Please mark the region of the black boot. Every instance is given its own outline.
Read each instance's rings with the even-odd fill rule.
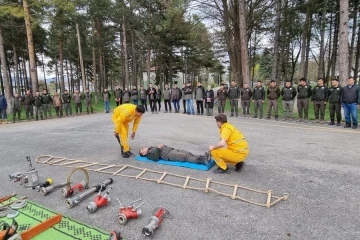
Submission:
[[[336,125],[337,126],[341,126],[341,122],[339,120]]]
[[[212,172],[216,173],[220,173],[221,174],[228,173],[228,168],[224,169],[223,169],[219,167],[217,169]]]
[[[353,123],[352,129],[357,129],[358,125],[359,124],[355,123],[357,124]]]
[[[329,125],[335,125],[335,124],[334,120],[330,120],[332,121],[327,124]]]
[[[350,128],[351,126],[351,124],[347,122],[346,123],[344,127],[345,128]]]
[[[245,164],[245,162],[240,162],[235,165],[235,170],[236,172],[240,172],[243,167]]]

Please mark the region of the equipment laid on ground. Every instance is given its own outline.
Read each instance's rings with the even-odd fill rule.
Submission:
[[[86,169],[79,167],[74,169],[73,169],[67,178],[67,185],[65,188],[61,189],[61,193],[63,197],[68,198],[66,197],[71,197],[74,193],[75,191],[79,191],[79,192],[83,191],[84,188],[88,188],[89,182],[89,177],[88,172]],[[71,177],[74,172],[78,171],[79,170],[83,171],[86,177],[86,180],[71,186]]]
[[[142,233],[147,237],[152,237],[154,233],[155,230],[159,227],[163,220],[163,218],[165,218],[170,214],[168,210],[162,207],[157,207],[159,208],[154,209],[154,214],[150,219],[150,220],[149,224],[142,229]]]
[[[44,194],[44,196],[53,191],[57,189],[65,186],[68,185],[68,182],[64,182],[64,183],[57,184],[48,186],[49,187],[41,187],[39,191],[43,196]]]
[[[280,202],[285,201],[290,197],[286,192],[280,196],[275,195],[272,190],[260,190],[254,189],[237,184],[215,181],[211,178],[201,179],[190,176],[175,174],[167,172],[154,170],[123,164],[120,165],[86,161],[86,160],[69,159],[62,157],[56,157],[49,155],[40,155],[35,159],[39,163],[54,166],[71,167],[75,165],[85,168],[89,171],[100,173],[109,174],[113,176],[118,176],[140,180],[153,182],[183,189],[190,189],[210,193],[212,192],[229,198],[233,200],[238,200],[252,204],[268,208]],[[181,184],[180,180],[184,181]]]
[[[0,203],[1,203],[15,196],[16,196],[16,194],[13,194],[0,198]]]
[[[23,174],[22,173],[21,180],[21,185],[23,185],[27,188],[31,187],[32,188],[37,186],[38,184],[39,186],[39,177],[38,172],[32,165],[31,161],[30,156],[27,156],[26,158],[29,163],[29,170]],[[28,184],[25,184],[26,183]]]
[[[18,200],[11,201],[5,204],[3,204],[0,206],[1,208],[9,206],[13,204],[14,203],[18,202],[27,198],[26,196],[22,197],[17,199]]]
[[[100,189],[98,194],[95,198],[93,202],[91,202],[87,205],[86,210],[91,213],[95,212],[99,207],[106,206],[111,200],[109,196],[109,192],[112,188],[109,184],[108,188],[109,188],[103,196],[101,194],[101,189]]]
[[[50,178],[49,178],[44,182],[35,187],[36,191],[37,191],[39,192],[42,187],[46,187],[52,184],[53,182],[54,181]]]
[[[22,173],[18,172],[10,174],[9,175],[9,180],[12,181],[19,181],[21,177]]]
[[[121,225],[125,225],[127,223],[128,219],[134,218],[138,218],[142,213],[141,209],[138,208],[146,203],[143,202],[139,205],[135,207],[134,204],[137,202],[141,201],[141,198],[132,202],[128,207],[124,207],[121,203],[119,199],[116,200],[119,202],[120,206],[118,218],[118,220]]]
[[[121,233],[117,231],[113,231],[110,233],[110,237],[109,240],[122,240],[123,238],[121,235]]]
[[[5,240],[28,240],[32,238],[42,232],[50,228],[61,221],[62,217],[62,215],[57,215],[35,226],[31,227],[31,228],[20,233],[17,233],[18,224],[14,219],[11,227],[7,223],[3,223],[3,227],[1,232],[0,233],[0,239]]]
[[[100,184],[101,185],[97,185],[87,191],[80,194],[67,199],[66,200],[65,202],[68,207],[71,208],[76,205],[83,199],[90,195],[91,194],[98,191],[102,191],[106,189],[106,186],[113,183],[113,179],[111,178],[108,179]]]

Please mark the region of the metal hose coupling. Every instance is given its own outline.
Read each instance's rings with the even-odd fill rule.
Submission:
[[[57,189],[65,186],[69,183],[65,182],[63,183],[58,184],[47,186],[49,187],[41,187],[39,191],[41,195],[42,194],[44,196],[51,192],[52,192]]]
[[[168,217],[170,217],[166,215],[170,215],[169,211],[166,209],[162,207],[157,207],[159,208],[154,209],[155,214],[150,219],[149,223],[144,228],[143,226],[142,233],[147,237],[152,237],[154,234],[154,232],[159,226],[162,222],[163,218]]]
[[[83,199],[95,192],[100,191],[102,191],[106,189],[106,186],[114,182],[112,178],[110,178],[100,184],[95,186],[88,190],[80,194],[69,198],[65,200],[65,203],[68,208],[71,208],[76,205]]]

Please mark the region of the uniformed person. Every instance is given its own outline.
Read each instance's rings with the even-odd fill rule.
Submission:
[[[38,122],[39,117],[39,113],[40,113],[40,117],[42,121],[43,119],[43,110],[42,105],[41,101],[42,103],[41,97],[39,92],[36,92],[33,100],[34,112],[35,117]]]
[[[284,89],[283,87],[281,91],[281,92],[283,107],[283,120],[285,121],[287,120],[292,121],[293,110],[294,104],[294,100],[296,96],[297,93],[295,88],[291,86],[291,82],[290,80],[286,80]]]
[[[324,122],[325,113],[325,109],[328,97],[328,90],[326,86],[324,86],[324,80],[320,77],[317,82],[317,86],[313,89],[312,98],[312,100],[314,107],[315,118],[314,123],[318,123],[323,124]]]
[[[225,114],[220,114],[215,117],[217,125],[220,130],[220,134],[221,136],[220,141],[217,145],[209,146],[209,150],[218,167],[213,173],[227,173],[228,171],[227,163],[235,165],[235,171],[240,171],[244,164],[245,159],[249,153],[248,143],[243,134],[232,125],[227,122],[227,118]]]
[[[146,88],[145,90],[143,86],[141,86],[140,89],[139,93],[140,97],[141,105],[144,106],[145,110],[148,111],[147,104],[147,93]]]
[[[88,88],[86,88],[85,93],[85,101],[87,114],[91,113],[90,112],[90,110],[92,114],[93,113],[92,98],[92,93],[90,93]]]
[[[241,98],[241,103],[243,111],[243,117],[245,117],[247,115],[249,117],[250,104],[250,100],[252,96],[252,90],[249,88],[247,83],[245,83],[244,82],[243,87],[240,92]]]
[[[62,96],[63,104],[63,108],[65,111],[66,116],[72,115],[72,113],[71,98],[72,98],[67,89],[65,89],[64,94]]]
[[[116,106],[118,106],[122,104],[122,100],[123,92],[121,88],[117,85],[115,86],[114,95],[116,103]]]
[[[257,83],[253,90],[253,98],[252,100],[254,104],[254,113],[255,111],[253,118],[257,118],[258,111],[258,109],[260,113],[259,118],[260,119],[264,118],[263,117],[263,105],[265,98],[265,90],[263,86],[261,81],[257,81]]]
[[[218,106],[218,114],[224,113],[225,105],[227,96],[227,92],[224,88],[224,84],[222,83],[221,82],[220,87],[217,92]]]
[[[148,96],[150,105],[150,107],[152,114],[154,114],[154,110],[157,114],[156,98],[156,90],[152,85],[150,82],[147,92]]]
[[[151,160],[155,161],[162,160],[173,161],[184,162],[188,162],[202,164],[208,164],[211,160],[209,153],[207,152],[206,151],[204,155],[196,155],[188,151],[176,149],[164,145],[164,144],[160,144],[157,146],[149,147],[145,147],[140,150],[139,152],[140,156],[146,157]]]
[[[134,85],[130,93],[132,102],[134,105],[138,105],[138,97],[139,93],[136,86]]]
[[[51,111],[51,105],[53,101],[51,95],[46,91],[48,90],[44,89],[42,95],[41,94],[42,99],[42,103],[45,119],[47,119],[47,114],[49,114],[49,118],[53,117],[52,116]]]
[[[80,112],[81,115],[82,111],[82,96],[78,89],[76,89],[74,95],[73,93],[73,98],[75,105],[75,111],[78,116],[79,112]]]
[[[275,80],[271,80],[270,85],[267,89],[268,107],[268,112],[267,119],[270,119],[271,117],[272,107],[274,110],[275,121],[276,120],[278,120],[278,99],[280,95],[280,90],[278,86],[276,84]]]
[[[297,122],[302,122],[303,120],[306,124],[308,121],[308,116],[309,102],[309,98],[310,98],[312,94],[312,90],[310,85],[308,85],[306,80],[305,78],[301,78],[297,90],[298,94],[297,95],[297,103],[299,119],[298,118]],[[304,114],[304,119],[303,116],[303,112]]]
[[[331,83],[332,85],[330,89],[328,91],[328,97],[330,116],[330,121],[329,125],[335,125],[335,113],[336,115],[336,119],[337,121],[336,126],[341,126],[341,117],[342,119],[341,112],[341,105],[340,101],[341,95],[343,89],[339,84],[339,80],[337,79],[333,79]]]
[[[123,157],[127,158],[131,156],[130,148],[128,144],[128,130],[130,122],[134,122],[132,129],[131,139],[134,139],[136,131],[141,120],[141,117],[145,111],[144,107],[141,105],[123,104],[115,108],[112,118],[115,127],[114,134],[120,143],[122,155]]]
[[[27,90],[25,95],[23,96],[22,100],[26,116],[26,118],[28,121],[33,120],[33,97],[30,91],[31,90]]]
[[[240,88],[236,86],[236,84],[234,80],[232,80],[231,83],[231,85],[228,91],[227,95],[230,101],[231,110],[231,114],[230,117],[234,117],[234,111],[237,118],[238,116],[238,103],[240,96]]]
[[[172,92],[171,89],[170,89],[168,84],[166,84],[165,87],[163,94],[164,99],[165,113],[172,112],[171,99]]]
[[[15,93],[14,97],[10,99],[10,111],[12,112],[13,116],[13,123],[15,123],[16,117],[17,114],[18,116],[18,122],[20,122],[21,110],[21,101],[20,97],[18,93]]]

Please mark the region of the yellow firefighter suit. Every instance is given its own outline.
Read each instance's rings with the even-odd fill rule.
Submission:
[[[133,132],[135,133],[137,129],[141,119],[141,117],[136,116],[135,111],[135,110],[137,106],[132,104],[123,104],[114,109],[114,112],[112,118],[113,123],[114,121],[115,128],[114,132],[120,135],[121,143],[122,146],[125,153],[126,152],[130,150],[130,148],[128,142],[128,133],[129,123],[133,121],[134,121],[132,131]]]
[[[217,165],[223,170],[227,169],[226,163],[230,163],[234,165],[245,160],[249,152],[248,144],[243,134],[232,125],[228,123],[224,123],[220,128],[220,132],[221,138],[225,140],[228,148],[220,148],[212,150],[211,154]]]

